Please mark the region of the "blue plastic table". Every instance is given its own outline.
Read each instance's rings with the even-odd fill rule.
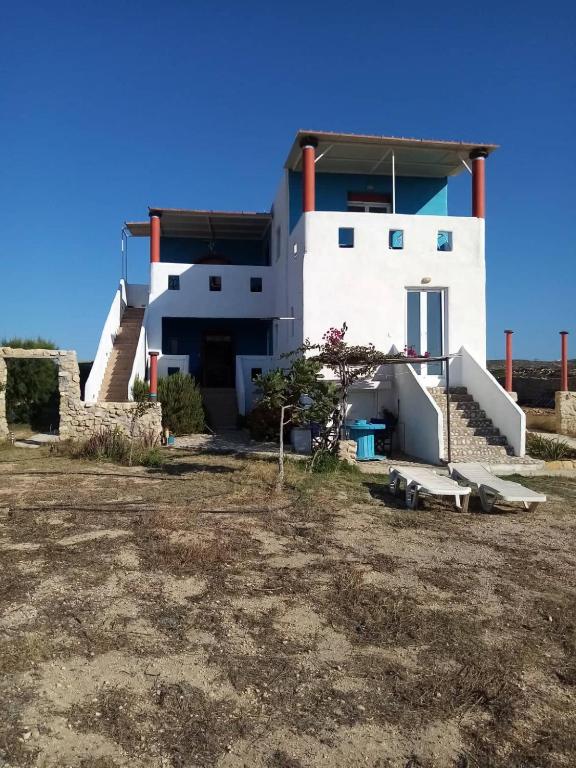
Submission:
[[[374,435],[377,430],[382,430],[386,429],[386,424],[373,424],[364,419],[357,420],[345,423],[346,429],[350,436],[357,443],[356,457],[358,461],[369,460],[382,460],[386,457],[380,456],[375,454],[375,446]]]

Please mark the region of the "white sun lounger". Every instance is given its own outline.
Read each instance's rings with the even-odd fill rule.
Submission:
[[[466,513],[468,506],[470,488],[463,487],[450,478],[427,469],[415,467],[389,467],[390,491],[397,495],[403,482],[405,486],[406,505],[413,509],[417,509],[419,494],[423,493],[435,496],[453,496],[456,506]]]
[[[542,494],[527,488],[519,483],[506,480],[496,476],[480,463],[453,463],[449,465],[451,477],[478,491],[484,512],[490,512],[497,501],[512,502],[521,502],[525,508],[534,511],[539,503],[546,502],[546,496]]]

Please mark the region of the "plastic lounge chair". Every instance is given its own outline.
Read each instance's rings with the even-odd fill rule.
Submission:
[[[472,489],[461,486],[453,480],[428,469],[409,467],[389,467],[390,491],[397,495],[403,482],[405,486],[406,505],[412,509],[417,509],[419,495],[423,493],[435,496],[454,496],[456,507],[466,512],[468,508],[469,495]]]
[[[534,511],[539,504],[546,501],[547,496],[527,488],[521,484],[503,479],[495,475],[482,465],[478,463],[451,463],[449,467],[451,477],[464,483],[478,492],[484,512],[490,512],[497,501],[512,502],[521,502],[526,510]]]

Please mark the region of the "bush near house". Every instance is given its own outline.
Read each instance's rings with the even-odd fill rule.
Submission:
[[[29,359],[6,359],[8,374],[6,393],[6,414],[9,423],[20,423],[29,424],[33,429],[44,430],[57,427],[59,420],[58,368],[51,360]],[[15,338],[0,340],[0,346],[25,349],[58,349],[53,342],[39,337],[34,339]]]
[[[162,425],[176,435],[199,433],[205,431],[205,415],[200,390],[194,378],[187,374],[177,373],[167,377],[160,378],[158,382],[158,400],[162,406]],[[132,393],[135,401],[141,401],[147,398],[149,394],[149,388],[147,383],[137,378],[133,385]]]
[[[535,434],[528,434],[526,444],[527,453],[532,457],[546,461],[553,461],[568,460],[576,458],[576,450],[572,449],[566,441],[555,439],[551,439]]]

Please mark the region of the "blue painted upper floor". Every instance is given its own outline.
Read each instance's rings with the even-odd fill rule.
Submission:
[[[319,211],[330,211],[335,212],[348,210],[350,195],[359,200],[364,192],[368,196],[380,195],[392,197],[392,177],[384,175],[331,173],[316,173],[315,175],[315,208]],[[447,194],[447,178],[397,176],[396,180],[395,213],[415,215],[448,215]],[[302,174],[298,171],[289,171],[288,180],[289,187],[290,231],[299,221],[302,211]]]

